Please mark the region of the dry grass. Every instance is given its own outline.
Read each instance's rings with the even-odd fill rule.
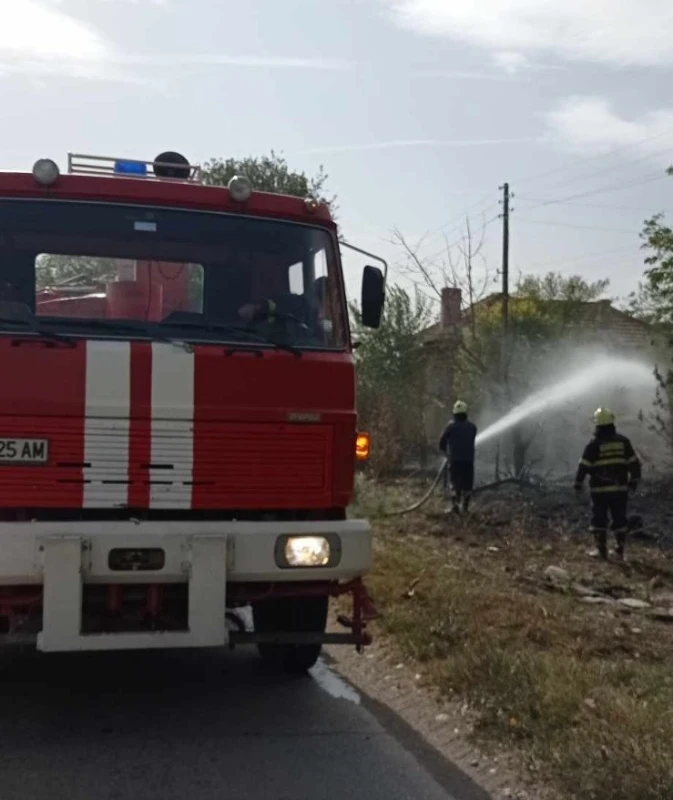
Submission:
[[[558,518],[542,522],[522,503],[516,512],[510,499],[504,508],[483,503],[471,521],[444,521],[437,505],[404,518],[375,518],[382,508],[401,507],[413,493],[403,484],[384,492],[362,485],[359,500],[376,525],[376,566],[368,582],[383,618],[378,626],[392,636],[406,655],[420,664],[427,679],[444,693],[466,698],[477,715],[476,735],[484,742],[496,740],[520,748],[533,772],[553,782],[564,798],[586,800],[671,800],[673,791],[673,626],[614,606],[587,606],[570,592],[551,591],[544,581],[544,569],[551,564],[566,568],[574,577],[611,592],[646,599],[655,591],[673,590],[673,563],[661,553],[632,544],[629,566],[601,565],[586,556],[589,542],[567,534]]]

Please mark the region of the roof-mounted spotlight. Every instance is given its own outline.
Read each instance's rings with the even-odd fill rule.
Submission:
[[[40,159],[35,162],[32,171],[32,173],[36,181],[43,186],[48,186],[54,184],[59,177],[60,173],[58,165],[52,159]]]
[[[245,176],[234,175],[229,181],[227,186],[231,199],[237,202],[246,202],[250,197],[252,193],[252,186],[249,180]]]

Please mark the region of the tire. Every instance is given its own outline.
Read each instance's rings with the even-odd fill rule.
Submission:
[[[259,602],[253,605],[254,631],[264,633],[299,632],[324,633],[326,627],[329,598],[325,597],[293,597],[273,599]],[[258,650],[263,660],[278,671],[289,674],[302,674],[314,666],[320,656],[322,645],[318,644],[295,645],[291,644],[258,644]]]

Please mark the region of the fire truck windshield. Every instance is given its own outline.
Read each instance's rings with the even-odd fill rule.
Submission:
[[[228,214],[138,206],[60,201],[0,200],[0,309],[20,306],[39,319],[40,329],[70,336],[136,338],[183,338],[193,341],[236,341],[258,346],[276,343],[298,349],[342,349],[346,342],[346,310],[334,236],[327,229],[280,220]],[[16,325],[6,325],[0,318],[0,331],[16,333]]]

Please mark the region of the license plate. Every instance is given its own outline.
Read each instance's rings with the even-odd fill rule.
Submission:
[[[45,464],[48,462],[49,450],[49,445],[48,440],[44,439],[0,438],[0,464]]]

